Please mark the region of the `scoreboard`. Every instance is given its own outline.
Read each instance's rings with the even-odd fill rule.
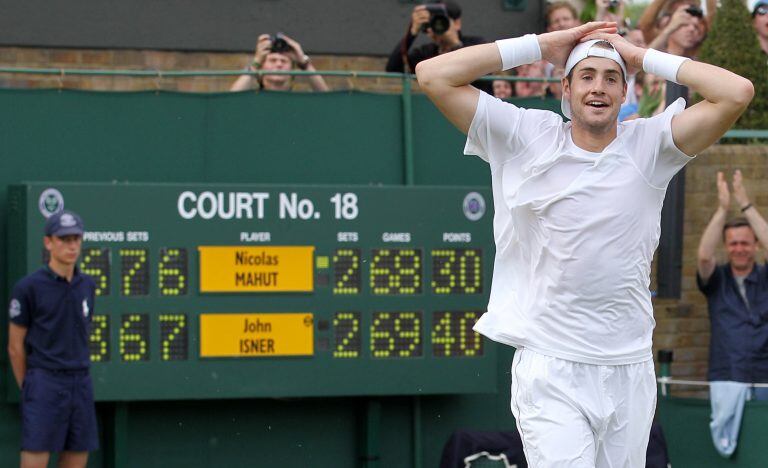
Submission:
[[[41,235],[46,216],[66,207],[82,215],[86,228],[79,268],[94,278],[97,289],[89,342],[96,399],[102,400],[134,400],[359,395],[406,395],[492,392],[496,390],[496,349],[471,329],[487,305],[493,257],[490,194],[486,189],[464,188],[374,186],[30,183],[9,188],[9,285],[48,262]]]

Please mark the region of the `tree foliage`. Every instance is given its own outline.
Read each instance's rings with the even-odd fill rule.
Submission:
[[[751,80],[755,89],[755,96],[749,107],[736,123],[735,128],[748,129],[768,129],[768,57],[762,51],[752,24],[751,15],[744,4],[743,0],[722,0],[709,33],[700,51],[698,60],[724,68]]]

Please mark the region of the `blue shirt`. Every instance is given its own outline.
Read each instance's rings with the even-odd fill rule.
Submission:
[[[764,265],[755,265],[752,271],[745,279],[746,296],[749,303],[749,308],[740,293],[729,264],[718,266],[705,284],[697,274],[698,288],[707,296],[711,330],[708,380],[713,381],[733,381],[751,383],[768,383],[768,268]]]
[[[95,284],[91,277],[81,273],[76,267],[71,283],[46,266],[21,279],[14,287],[9,308],[10,321],[27,329],[25,340],[25,348],[27,356],[27,367],[54,370],[69,370],[88,369],[90,362],[88,342],[91,320],[94,308]]]

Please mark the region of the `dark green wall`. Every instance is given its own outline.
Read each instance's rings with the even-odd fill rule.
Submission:
[[[353,93],[304,94],[262,93],[200,95],[164,93],[96,93],[50,90],[0,90],[0,210],[7,213],[7,185],[24,181],[96,181],[369,184],[404,184],[403,107],[401,96]],[[453,428],[514,429],[509,407],[509,366],[513,351],[499,346],[498,393],[490,395],[379,398],[372,403],[380,406],[380,421],[374,431],[365,431],[366,421],[376,421],[367,398],[146,402],[142,403],[99,403],[104,449],[92,456],[91,466],[112,465],[115,461],[123,466],[219,466],[235,464],[246,466],[360,466],[359,453],[366,446],[380,455],[380,467],[411,467],[420,453],[423,467],[437,466],[443,444]],[[488,166],[477,158],[461,156],[464,137],[452,128],[425,97],[417,94],[413,96],[414,178],[417,184],[446,185],[488,185]],[[18,464],[19,423],[16,405],[0,404],[0,467]],[[7,228],[4,216],[0,221],[0,284],[7,285]],[[6,315],[1,313],[0,337],[5,350]],[[538,101],[540,105],[556,109],[558,102]],[[366,445],[361,439],[367,435],[376,439]],[[421,441],[421,449],[414,453],[414,440]],[[6,353],[2,351],[2,367],[7,365]],[[8,292],[3,290],[0,298],[5,304]]]

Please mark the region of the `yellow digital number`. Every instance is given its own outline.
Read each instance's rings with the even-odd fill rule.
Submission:
[[[335,335],[335,347],[333,353],[333,357],[340,358],[355,358],[359,357],[360,349],[360,329],[359,331],[360,320],[359,313],[353,312],[337,312],[334,317],[333,323]]]
[[[374,249],[371,265],[370,284],[372,292],[377,295],[404,294],[421,294],[421,251],[414,249]]]
[[[90,360],[93,362],[104,362],[109,361],[109,317],[105,315],[96,315],[92,316],[91,331],[89,338],[89,342]]]
[[[431,337],[433,345],[433,355],[442,357],[451,355],[451,351],[456,342],[456,338],[451,332],[451,313],[443,313],[439,316],[437,312],[435,315]]]
[[[462,288],[462,292],[466,294],[474,294],[482,292],[482,276],[481,257],[478,249],[468,249],[463,251],[459,259],[459,286]]]
[[[482,293],[482,254],[480,249],[441,249],[432,251],[433,264],[432,289],[434,294],[477,294]]]
[[[433,276],[432,285],[433,293],[438,294],[450,294],[456,286],[455,277],[452,273],[452,267],[455,262],[456,251],[452,249],[445,249],[441,250],[436,250],[432,251],[433,263]]]
[[[449,312],[435,312],[433,316],[433,322],[431,335],[433,355],[439,357],[446,357],[457,356],[472,357],[483,356],[482,337],[472,329],[481,314],[476,311],[451,311]]]
[[[160,250],[160,261],[158,267],[158,278],[160,294],[164,296],[172,296],[185,295],[187,292],[187,254],[186,249],[172,248],[169,248]]]
[[[482,353],[482,338],[478,333],[473,330],[473,326],[477,321],[480,315],[476,312],[464,312],[459,319],[460,341],[459,345],[461,352],[464,356],[476,356]]]
[[[82,272],[92,277],[96,284],[95,294],[98,296],[109,295],[110,260],[108,248],[85,248],[82,253],[82,259],[80,267]]]
[[[132,362],[145,360],[149,360],[149,349],[148,344],[149,334],[147,314],[124,314],[120,328],[119,339],[119,349],[122,360]]]
[[[371,351],[373,356],[379,358],[389,357],[395,348],[395,341],[391,331],[388,327],[383,325],[384,323],[389,322],[390,317],[389,313],[378,313],[374,315],[374,319],[371,328]]]
[[[148,252],[146,249],[121,249],[120,253],[122,264],[121,270],[122,274],[122,291],[124,296],[145,295],[149,294],[149,274],[147,266]]]
[[[358,294],[360,291],[361,278],[360,273],[360,249],[338,249],[333,257],[334,269],[334,285],[333,294],[345,295]]]
[[[161,360],[166,361],[186,360],[188,358],[187,349],[188,342],[186,314],[161,314],[159,317],[161,341]]]
[[[404,357],[413,357],[421,355],[421,312],[380,312],[374,314],[370,330],[371,334],[371,352],[374,358]]]
[[[421,322],[419,317],[416,313],[410,312],[397,313],[394,323],[395,333],[402,345],[397,347],[399,357],[411,357],[421,354]]]

